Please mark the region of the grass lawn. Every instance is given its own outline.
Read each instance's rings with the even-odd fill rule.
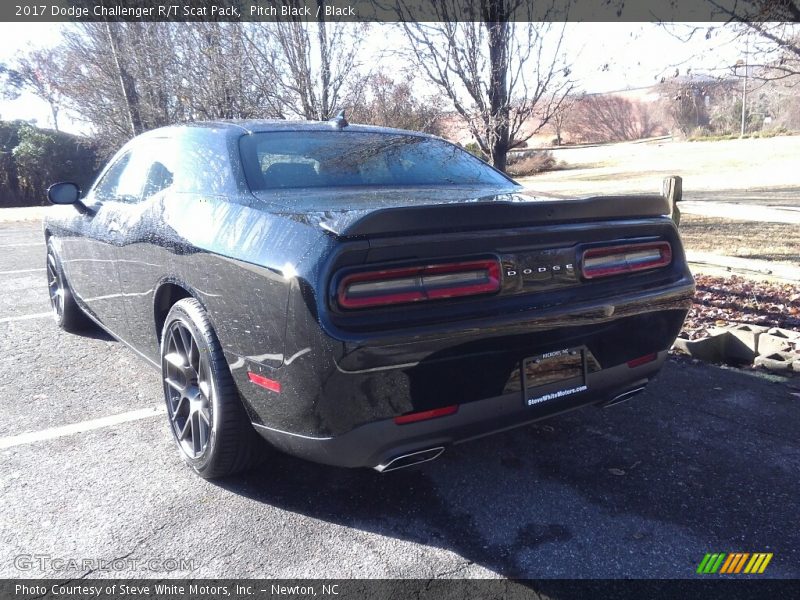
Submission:
[[[800,232],[797,224],[770,223],[757,223],[682,213],[680,224],[680,233],[686,249],[744,258],[790,263],[797,265],[800,261]]]
[[[564,147],[552,150],[555,159],[566,163],[566,169],[517,179],[526,187],[544,192],[585,195],[634,192],[660,192],[662,178],[669,175],[681,175],[684,179],[684,195],[687,199],[694,193],[721,190],[745,190],[757,188],[780,188],[800,186],[800,170],[797,165],[800,154],[800,135],[762,139],[752,139],[706,142],[661,141],[644,143],[625,143],[583,148]]]

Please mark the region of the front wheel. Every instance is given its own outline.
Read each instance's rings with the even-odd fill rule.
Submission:
[[[48,239],[47,244],[46,270],[47,274],[48,291],[53,317],[57,325],[64,330],[70,332],[77,332],[86,328],[89,323],[87,318],[75,300],[66,279],[52,239]]]
[[[186,463],[200,476],[207,479],[227,476],[245,470],[254,465],[263,450],[263,442],[251,425],[224,357],[220,344],[204,309],[194,297],[177,301],[168,314],[162,332],[161,363],[165,397],[171,432]]]

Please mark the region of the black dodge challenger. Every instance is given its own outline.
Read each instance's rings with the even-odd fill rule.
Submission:
[[[160,370],[171,431],[186,462],[202,477],[220,477],[246,468],[265,454],[264,441],[286,452],[331,465],[390,470],[434,459],[449,445],[521,425],[584,405],[617,403],[640,391],[660,368],[689,308],[694,286],[666,198],[658,195],[556,199],[526,192],[512,180],[456,146],[435,137],[407,131],[352,125],[341,118],[328,122],[214,122],[157,129],[131,140],[107,165],[87,195],[69,182],[50,187],[51,213],[45,220],[48,284],[55,318],[62,328],[75,331],[91,319]]]

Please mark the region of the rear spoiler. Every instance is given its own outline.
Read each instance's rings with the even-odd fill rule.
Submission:
[[[574,223],[608,220],[652,218],[671,214],[671,207],[666,197],[656,194],[602,196],[563,200],[535,200],[450,203],[390,208],[364,211],[353,210],[334,213],[328,212],[320,223],[322,228],[341,238],[355,238],[394,235],[407,235],[528,226],[543,224]]]

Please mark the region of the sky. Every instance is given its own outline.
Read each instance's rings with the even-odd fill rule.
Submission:
[[[678,71],[683,75],[689,67],[694,73],[717,72],[735,63],[741,56],[741,49],[724,39],[716,38],[710,42],[702,35],[696,35],[686,43],[681,38],[688,28],[675,27],[671,29],[648,23],[568,23],[566,27],[566,49],[573,64],[573,76],[580,90],[590,93],[614,91],[653,85],[663,76],[670,77]],[[0,62],[10,62],[17,53],[58,43],[63,27],[69,26],[61,23],[0,23]],[[35,119],[40,126],[52,126],[47,104],[27,93],[16,101],[0,101],[0,119]],[[402,34],[390,26],[373,24],[364,50],[370,55],[383,54],[404,40]],[[59,119],[62,129],[76,133],[85,133],[85,126],[70,119],[68,114],[62,114]]]

